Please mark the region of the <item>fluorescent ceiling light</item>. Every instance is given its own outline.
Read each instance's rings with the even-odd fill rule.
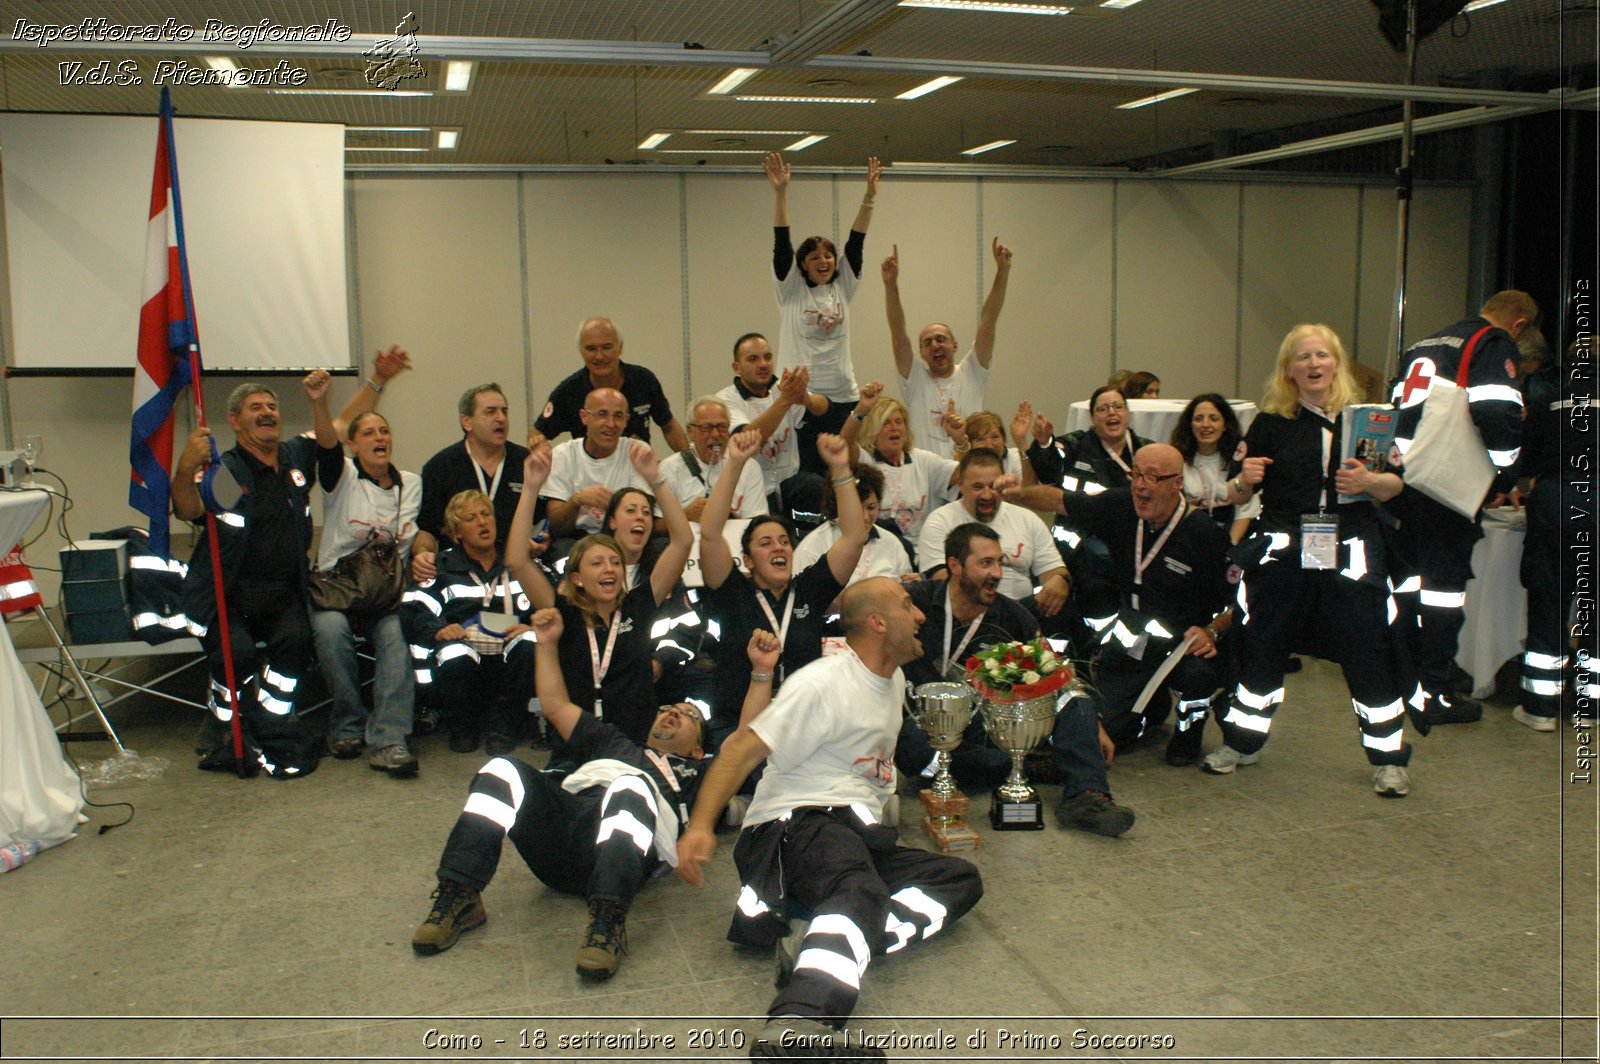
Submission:
[[[464,92],[468,90],[473,75],[474,63],[469,61],[450,61],[447,65],[446,71],[445,90],[452,92]]]
[[[969,149],[964,150],[961,154],[969,156],[973,156],[1016,143],[1018,141],[1014,138],[997,140]]]
[[[388,132],[421,133],[430,132],[432,127],[410,126],[397,126],[367,125],[355,126],[346,126],[346,131],[375,132]]]
[[[1139,0],[1102,0],[1099,6],[1112,9],[1121,9],[1130,7],[1141,1]]]
[[[769,153],[764,149],[662,149],[660,154],[685,154],[701,156],[706,155],[732,155],[736,154],[751,155],[765,155]]]
[[[759,72],[759,68],[736,68],[706,91],[708,95],[727,95]]]
[[[348,146],[344,149],[348,152],[365,151],[394,152],[425,152],[432,149],[421,147],[378,147],[356,146]]]
[[[1118,105],[1118,109],[1133,109],[1157,103],[1199,91],[1197,88],[1185,87],[1164,91],[1153,95]]]
[[[423,90],[348,89],[284,88],[272,88],[264,90],[267,94],[284,95],[362,96],[403,98],[410,97],[430,97],[434,95],[433,91]]]
[[[225,85],[231,89],[239,89],[244,88],[249,79],[239,79],[235,77],[240,68],[231,58],[218,56],[206,57],[206,63],[213,70],[226,76]]]
[[[1043,15],[1067,15],[1074,9],[1070,6],[1005,2],[993,0],[900,0],[899,6],[995,13],[1009,13]]]
[[[457,147],[460,131],[456,129],[440,129],[437,134],[436,147],[442,150],[452,150]]]
[[[782,150],[793,152],[797,152],[805,149],[828,138],[827,135],[812,134],[790,144]]]
[[[672,135],[667,132],[653,132],[637,145],[639,150],[650,150],[656,148]]]
[[[964,79],[958,76],[939,76],[898,95],[895,99],[906,100],[916,99]]]
[[[873,98],[771,95],[738,95],[735,99],[744,102],[783,103],[841,104],[874,104],[879,101]]]
[[[1472,2],[1466,4],[1462,9],[1463,12],[1471,12],[1496,5],[1505,1],[1503,0],[1472,0]]]
[[[750,130],[728,129],[689,129],[682,132],[699,135],[748,136],[802,136],[807,134],[808,130]]]

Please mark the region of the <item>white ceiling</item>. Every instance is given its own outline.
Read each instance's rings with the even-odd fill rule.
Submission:
[[[1183,163],[1305,137],[1308,132],[1395,121],[1405,82],[1405,62],[1381,36],[1373,0],[1143,0],[1118,11],[1090,2],[1061,17],[904,8],[890,0],[568,0],[541,2],[245,2],[10,3],[0,6],[0,110],[153,114],[159,97],[152,83],[163,60],[205,67],[205,56],[226,54],[243,67],[305,70],[305,87],[366,88],[367,50],[414,10],[423,76],[398,86],[435,92],[428,97],[272,95],[262,89],[183,84],[172,91],[180,115],[425,127],[429,132],[348,132],[350,148],[423,147],[422,152],[349,151],[350,167],[526,167],[580,165],[755,165],[758,155],[799,139],[790,132],[691,133],[690,129],[824,133],[827,139],[793,156],[797,166],[857,166],[871,153],[897,164],[1099,167]],[[1546,108],[1554,104],[1549,88],[1593,89],[1596,65],[1596,0],[1506,0],[1448,24],[1421,44],[1417,59],[1418,115],[1465,112],[1474,107]],[[194,39],[150,44],[35,42],[10,38],[17,22],[72,24],[100,16],[116,24],[189,24]],[[234,26],[334,22],[352,33],[350,41],[321,44],[261,42],[246,50],[200,40],[212,19]],[[739,93],[875,97],[871,105],[749,103],[704,91],[740,64],[761,68]],[[62,85],[62,63],[131,62],[140,86]],[[477,60],[468,92],[443,92],[444,61],[455,56]],[[965,80],[911,102],[892,97],[941,73],[963,74]],[[1119,103],[1185,84],[1201,90],[1151,107],[1119,111]],[[461,130],[453,152],[432,148],[439,127]],[[973,158],[961,151],[1003,137],[1018,143]],[[672,134],[656,151],[637,148],[652,131]]]

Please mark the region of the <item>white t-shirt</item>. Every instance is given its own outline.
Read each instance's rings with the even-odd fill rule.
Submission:
[[[849,649],[809,663],[788,677],[771,704],[754,721],[751,728],[772,751],[744,820],[746,827],[774,820],[799,807],[859,805],[877,821],[893,788],[894,749],[901,725],[904,678],[898,667],[889,679],[871,673]]]
[[[708,497],[725,468],[725,460],[712,465],[701,464],[699,478],[693,473],[683,453],[676,453],[660,462],[660,472],[666,477],[667,486],[685,508],[695,499]],[[748,517],[766,513],[765,479],[758,462],[745,462],[731,502],[731,517]]]
[[[1204,509],[1228,505],[1227,474],[1228,463],[1220,452],[1209,455],[1196,454],[1192,463],[1186,463],[1183,472],[1183,494],[1191,504]],[[1261,512],[1261,495],[1255,491],[1246,502],[1236,507],[1233,519],[1254,519]]]
[[[847,309],[860,281],[847,259],[841,255],[834,279],[827,284],[814,287],[808,284],[798,263],[793,264],[783,280],[775,280],[775,290],[781,316],[777,354],[782,364],[794,367],[806,366],[810,371],[810,389],[832,400],[854,402],[859,398],[849,339]]]
[[[984,395],[988,372],[970,350],[956,366],[951,376],[942,380],[934,378],[923,360],[914,355],[909,376],[899,380],[909,425],[919,446],[945,457],[952,457],[953,445],[942,423],[947,403],[954,399],[956,411],[964,416],[984,409]]]
[[[651,488],[633,466],[629,457],[630,440],[623,438],[609,458],[593,459],[584,448],[585,439],[581,437],[564,441],[553,448],[551,471],[540,493],[541,497],[561,501],[567,501],[584,488],[593,485],[601,485],[614,492],[627,487],[635,487],[653,496]],[[580,533],[592,533],[602,531],[604,508],[586,508],[579,511],[576,527]]]
[[[1036,582],[1033,576],[1063,567],[1064,563],[1049,528],[1031,511],[1003,501],[988,526],[999,535],[1003,566],[998,591],[1011,599],[1022,599],[1032,595]],[[955,527],[975,520],[958,501],[939,508],[927,517],[918,542],[919,563],[925,572],[944,563],[946,538]]]
[[[393,534],[400,547],[403,559],[409,559],[411,547],[418,530],[416,519],[420,508],[422,485],[420,476],[395,469],[391,472],[399,483],[399,489],[384,489],[370,479],[360,476],[354,461],[346,455],[339,481],[324,497],[322,530],[317,557],[317,570],[331,570],[338,561],[360,548],[373,528],[383,529]]]
[[[903,546],[893,535],[874,528],[863,548],[856,568],[846,582],[846,586],[871,577],[883,576],[897,579],[913,570],[911,561]],[[792,569],[796,572],[802,571],[824,555],[839,540],[841,533],[836,518],[818,526],[805,536],[795,549]]]
[[[880,498],[880,514],[894,521],[908,541],[915,543],[927,514],[939,506],[958,497],[959,491],[951,482],[957,467],[956,462],[920,448],[910,449],[899,467],[879,462],[873,453],[864,448],[860,452],[860,463],[873,465],[884,474],[885,486]]]
[[[806,411],[803,406],[791,406],[755,456],[765,479],[765,489],[768,494],[777,492],[782,482],[799,471],[798,429]],[[766,397],[743,396],[736,385],[730,385],[717,393],[715,397],[724,402],[729,412],[731,424],[736,430],[748,426],[769,409],[779,397],[774,383]]]

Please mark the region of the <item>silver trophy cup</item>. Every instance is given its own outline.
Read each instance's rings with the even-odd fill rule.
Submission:
[[[927,735],[931,747],[936,751],[937,771],[930,789],[940,799],[949,798],[959,792],[950,773],[950,752],[959,746],[976,709],[974,693],[965,683],[931,682],[917,687],[912,698],[914,719]]]
[[[985,727],[992,742],[1013,760],[1008,780],[995,789],[990,819],[996,829],[1039,829],[1043,827],[1042,808],[1037,792],[1027,782],[1023,766],[1024,759],[1053,729],[1055,710],[1061,691],[1021,701],[996,701],[983,698],[980,703]]]

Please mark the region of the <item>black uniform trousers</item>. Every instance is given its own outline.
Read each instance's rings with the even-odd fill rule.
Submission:
[[[448,838],[436,875],[482,892],[496,873],[504,838],[509,838],[533,874],[543,883],[562,892],[629,905],[642,884],[661,862],[652,845],[657,801],[648,782],[639,775],[622,775],[608,785],[592,787],[574,796],[562,790],[560,776],[539,771],[516,758],[501,757],[489,761],[474,778],[466,805]]]
[[[528,702],[534,690],[534,648],[531,639],[516,640],[505,653],[481,654],[465,642],[446,643],[437,648],[433,670],[437,703],[450,734],[482,736],[485,732],[518,740],[528,732]]]
[[[1141,659],[1134,659],[1121,644],[1110,640],[1100,660],[1096,680],[1101,725],[1120,751],[1160,726],[1170,711],[1172,694],[1178,699],[1176,732],[1181,738],[1180,747],[1193,746],[1190,752],[1198,754],[1204,724],[1213,697],[1223,685],[1222,656],[1212,659],[1189,655],[1180,659],[1141,714],[1131,712],[1142,690],[1178,641],[1151,639]]]
[[[1360,725],[1362,744],[1371,765],[1407,765],[1412,748],[1403,741],[1404,710],[1386,629],[1387,601],[1383,588],[1350,579],[1336,570],[1308,570],[1300,568],[1298,542],[1249,568],[1241,583],[1236,621],[1241,618],[1239,681],[1221,720],[1226,745],[1244,754],[1256,753],[1265,744],[1274,712],[1282,700],[1285,665],[1293,649],[1337,662],[1341,666]]]
[[[1395,584],[1394,598],[1400,611],[1397,620],[1415,683],[1425,695],[1438,696],[1446,691],[1465,615],[1466,585],[1472,579],[1471,558],[1476,542],[1482,535],[1477,523],[1411,489],[1390,505],[1402,513],[1399,537],[1402,555],[1411,573]]]
[[[765,863],[775,854],[781,866],[783,893],[814,913],[800,947],[792,977],[769,1006],[769,1016],[799,1015],[842,1027],[859,997],[860,980],[873,956],[897,952],[916,939],[926,940],[968,912],[983,895],[982,881],[975,866],[958,858],[897,845],[897,829],[863,823],[848,809],[800,809],[784,820],[763,823],[742,833],[733,855],[743,882],[770,872]]]
[[[1526,502],[1527,526],[1520,571],[1521,581],[1527,592],[1527,637],[1521,663],[1521,705],[1527,714],[1549,718],[1561,716],[1563,700],[1571,700],[1588,717],[1594,716],[1592,689],[1595,683],[1594,635],[1592,627],[1578,653],[1576,668],[1570,658],[1568,618],[1578,578],[1578,551],[1561,549],[1562,491],[1587,508],[1593,486],[1571,481],[1563,485],[1559,476],[1540,478]]]
[[[321,743],[296,713],[298,688],[308,670],[312,654],[312,637],[306,603],[298,593],[292,593],[259,602],[239,602],[250,595],[228,595],[227,617],[246,757],[276,779],[307,775],[317,768]],[[232,770],[231,708],[228,692],[220,620],[214,620],[200,640],[210,668],[209,716],[199,744],[206,749],[199,766],[204,769]]]

